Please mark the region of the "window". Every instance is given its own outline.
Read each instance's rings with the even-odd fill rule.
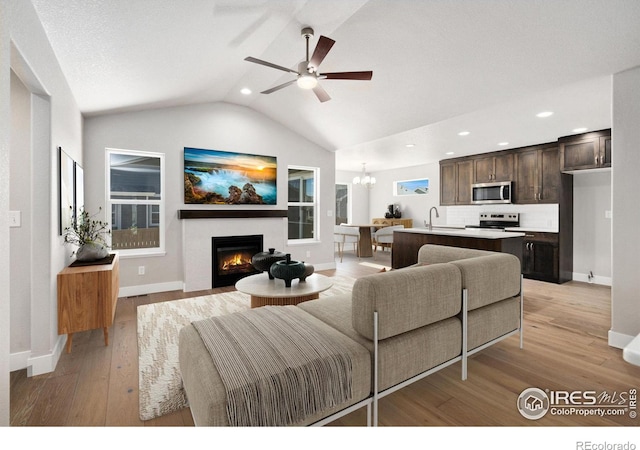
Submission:
[[[107,203],[110,214],[110,223],[112,230],[112,248],[121,252],[122,255],[139,255],[164,253],[164,155],[159,153],[108,149],[106,155]]]
[[[317,207],[318,179],[319,168],[301,167],[289,166],[288,171],[288,239],[300,241],[305,240],[317,240],[317,216],[316,211]]]

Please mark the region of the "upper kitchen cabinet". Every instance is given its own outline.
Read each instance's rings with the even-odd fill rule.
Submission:
[[[563,137],[558,139],[560,155],[560,170],[564,172],[582,170],[606,168],[611,167],[612,156],[611,151],[611,130],[607,129],[588,133]]]
[[[515,203],[527,204],[532,203],[558,203],[560,199],[561,175],[559,168],[559,156],[556,144],[547,146],[536,146],[526,150],[515,152]]]
[[[490,156],[478,158],[474,159],[474,177],[475,183],[483,183],[505,181],[512,181],[514,178],[514,157],[513,153],[506,153],[504,154],[493,154]]]
[[[440,205],[464,205],[471,204],[471,186],[473,182],[473,160],[468,159],[457,161],[441,161],[440,166]]]

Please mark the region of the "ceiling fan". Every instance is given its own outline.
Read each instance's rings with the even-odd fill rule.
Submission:
[[[372,71],[320,73],[318,70],[319,66],[335,43],[336,41],[321,35],[311,58],[309,58],[309,39],[313,37],[314,33],[313,29],[307,26],[301,30],[301,35],[306,41],[306,59],[298,64],[298,71],[252,57],[245,58],[245,60],[251,62],[298,75],[295,79],[291,80],[284,83],[261,92],[263,94],[269,94],[279,90],[295,83],[301,88],[306,89],[312,89],[316,96],[322,103],[332,99],[317,81],[327,79],[358,80],[372,80]]]

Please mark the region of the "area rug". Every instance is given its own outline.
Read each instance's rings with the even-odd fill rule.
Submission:
[[[180,329],[193,321],[232,313],[250,308],[250,295],[235,291],[230,292],[137,306],[137,323],[139,366],[139,418],[144,421],[177,411],[187,406],[187,400],[183,389],[178,360],[178,339]],[[355,279],[343,276],[335,276],[332,288],[319,294],[320,298],[350,292]]]

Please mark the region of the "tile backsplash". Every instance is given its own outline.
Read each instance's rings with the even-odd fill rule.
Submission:
[[[479,213],[520,213],[520,226],[524,228],[541,229],[551,232],[557,232],[559,228],[559,204],[528,205],[508,204],[499,204],[495,205],[447,206],[447,225],[462,226],[479,224]]]

